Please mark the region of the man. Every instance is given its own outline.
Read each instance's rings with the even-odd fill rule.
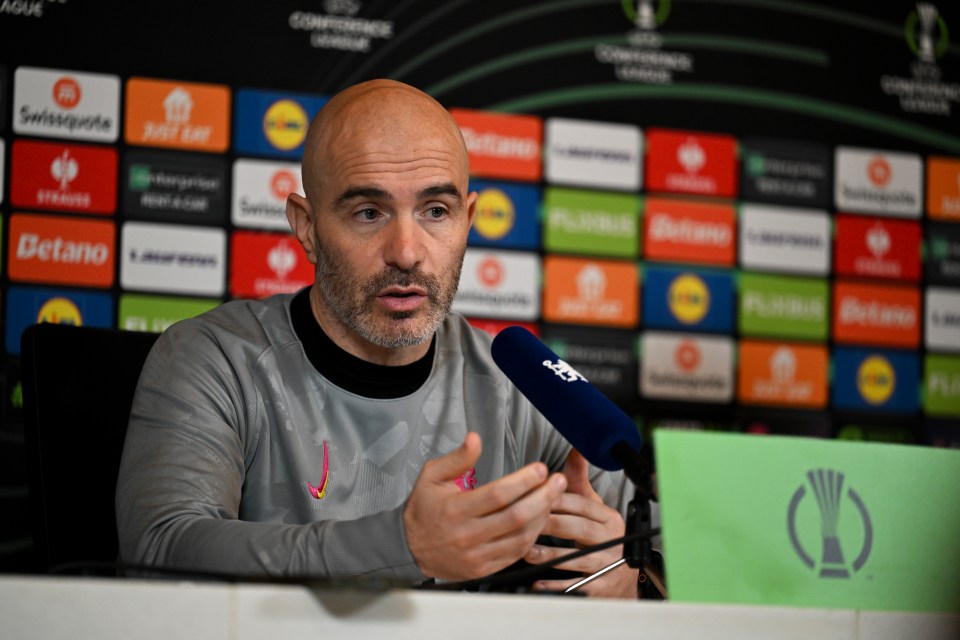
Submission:
[[[491,361],[489,337],[450,312],[478,194],[468,192],[467,152],[459,129],[447,111],[424,93],[397,82],[379,80],[356,85],[335,96],[319,113],[308,134],[302,163],[305,197],[290,195],[287,216],[317,275],[310,289],[261,301],[235,301],[170,328],[159,340],[142,373],[128,431],[117,490],[117,517],[123,561],[186,569],[273,575],[388,576],[415,583],[428,578],[463,580],[489,575],[521,559],[544,562],[570,550],[534,544],[541,534],[590,545],[623,535],[624,521],[592,488],[587,465],[522,397]],[[635,597],[637,573],[624,565],[582,588],[590,595]],[[620,557],[618,547],[569,562],[561,568],[589,575]],[[617,476],[593,470],[597,486],[612,505],[618,496]],[[545,579],[534,588],[557,591],[573,581]]]

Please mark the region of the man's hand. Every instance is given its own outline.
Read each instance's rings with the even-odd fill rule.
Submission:
[[[568,489],[556,504],[542,533],[556,537],[575,541],[579,548],[602,543],[623,536],[625,532],[625,522],[618,511],[606,505],[590,484],[588,463],[575,449],[570,452],[563,471],[568,481]],[[593,597],[637,598],[638,570],[622,564],[616,568],[578,589]],[[624,557],[622,546],[616,546],[557,565],[558,568],[590,575]],[[570,549],[535,545],[524,558],[531,563],[543,563],[570,553]],[[534,590],[551,591],[562,591],[578,580],[543,580],[534,584]]]
[[[567,484],[566,476],[559,473],[549,476],[545,464],[533,463],[509,475],[470,491],[460,491],[455,481],[476,464],[481,452],[480,435],[468,433],[462,446],[451,453],[425,463],[402,513],[408,545],[421,571],[427,576],[444,579],[463,580],[486,576],[512,564],[528,552],[546,523],[555,502],[562,496]]]

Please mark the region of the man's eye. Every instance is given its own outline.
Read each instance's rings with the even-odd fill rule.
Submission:
[[[357,212],[356,216],[362,220],[367,221],[371,221],[376,220],[380,213],[375,209],[369,208]]]
[[[446,209],[442,207],[432,207],[427,212],[429,217],[434,219],[438,219],[444,217],[447,213]]]

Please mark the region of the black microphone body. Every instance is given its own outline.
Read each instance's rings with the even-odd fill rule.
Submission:
[[[623,469],[628,478],[638,487],[647,483],[639,453],[643,444],[640,433],[632,419],[531,333],[522,327],[513,326],[501,330],[493,340],[492,356],[498,366],[523,394],[570,443],[593,465],[610,471]]]

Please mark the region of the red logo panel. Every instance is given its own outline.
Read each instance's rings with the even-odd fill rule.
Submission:
[[[313,265],[307,260],[303,249],[293,236],[283,234],[239,231],[233,234],[231,244],[230,285],[231,295],[236,298],[260,298],[279,293],[292,293],[312,284],[314,277]]]
[[[107,287],[112,286],[114,279],[115,224],[108,221],[81,220],[62,216],[13,214],[10,222],[9,255],[9,273],[11,280],[29,282]]]
[[[913,348],[919,347],[921,318],[920,309],[920,289],[914,288],[844,282],[835,282],[834,289],[833,336],[836,342],[843,343]]]
[[[732,136],[668,130],[649,129],[646,136],[647,158],[644,164],[646,174],[644,183],[649,191],[657,191],[708,196],[735,197],[738,185],[737,162],[737,141]]]
[[[451,109],[451,113],[461,129],[468,151],[471,175],[485,177],[538,182],[542,174],[541,151],[543,136],[543,125],[540,118],[527,115],[508,115],[461,109]]]
[[[917,222],[838,215],[836,219],[836,239],[834,265],[838,274],[882,278],[919,280],[921,271],[920,253],[922,238],[921,226]]]
[[[117,174],[117,151],[110,148],[16,140],[13,145],[11,181],[11,200],[14,206],[25,208],[110,215],[116,208]]]

